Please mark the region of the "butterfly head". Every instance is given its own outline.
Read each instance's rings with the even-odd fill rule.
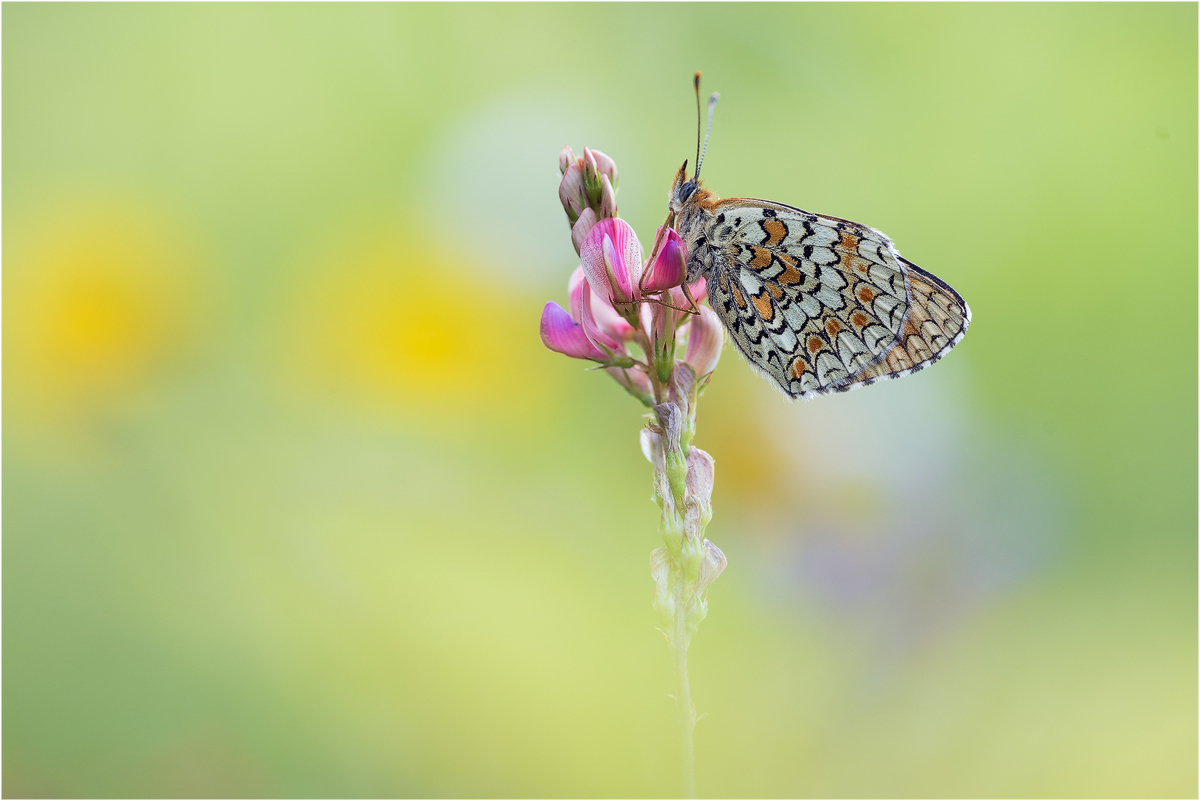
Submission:
[[[672,213],[678,214],[685,204],[696,195],[699,185],[696,181],[688,178],[687,171],[687,163],[686,159],[674,179],[673,186],[668,198],[669,208]]]

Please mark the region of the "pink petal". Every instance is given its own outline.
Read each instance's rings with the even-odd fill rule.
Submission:
[[[568,313],[552,300],[545,306],[540,324],[540,334],[542,342],[548,349],[576,358],[606,361],[609,357],[591,343],[580,325],[576,324]]]
[[[625,354],[625,349],[622,342],[600,329],[595,320],[592,301],[593,295],[586,283],[582,283],[578,291],[580,307],[579,314],[580,324],[587,338],[598,348],[605,348],[614,353]]]
[[[568,171],[569,166],[577,162],[577,158],[569,145],[563,148],[559,156],[559,165],[560,173],[564,174]]]
[[[601,331],[614,339],[627,341],[633,338],[635,329],[604,300],[591,293],[591,308],[595,324]],[[588,288],[582,266],[575,268],[569,279],[568,288],[570,301],[569,310],[574,320],[579,323],[582,304],[582,291]]]
[[[572,273],[568,280],[569,311],[572,318],[576,323],[580,322],[580,312],[582,300],[582,292],[587,285],[585,276],[582,267],[577,267]]]
[[[605,154],[597,150],[589,150],[590,154],[594,162],[599,173],[603,176],[607,176],[615,189],[618,184],[618,175],[617,168],[614,161]]]
[[[689,292],[698,307],[707,297],[706,280],[702,277],[694,283],[687,285]],[[671,304],[681,309],[688,309],[692,308],[683,292],[683,286],[670,289],[670,300]],[[677,312],[677,325],[687,316],[687,312]]]
[[[594,210],[590,206],[583,209],[579,217],[573,225],[571,237],[573,245],[577,253],[579,253],[584,241],[596,223],[597,218]]]
[[[609,304],[594,294],[592,294],[592,310],[596,324],[601,330],[616,339],[627,341],[632,339],[636,329]]]
[[[598,221],[591,229],[584,240],[579,251],[583,267],[589,283],[598,296],[612,303],[614,299],[613,289],[608,277],[608,269],[612,270],[617,285],[616,289],[625,293],[622,297],[626,300],[636,299],[635,294],[642,270],[642,249],[632,228],[621,218],[611,218]],[[605,259],[606,253],[605,238],[609,243],[607,247],[608,265]]]
[[[724,329],[716,313],[706,306],[700,306],[700,315],[691,317],[687,354],[684,361],[693,367],[698,378],[706,375],[714,370],[719,360],[724,343]]]
[[[570,164],[563,174],[558,191],[561,204],[568,215],[570,221],[574,223],[587,205],[584,193],[582,168],[577,164]]]
[[[656,292],[680,286],[686,278],[686,248],[679,234],[673,229],[667,229],[664,240],[660,246],[654,262],[649,269],[649,273],[642,284],[642,290],[649,292]],[[662,228],[656,236],[662,236]]]

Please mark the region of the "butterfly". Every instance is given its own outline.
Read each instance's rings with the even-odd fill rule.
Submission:
[[[960,295],[945,282],[902,257],[890,238],[871,226],[766,200],[747,198],[722,199],[701,185],[699,175],[709,138],[706,132],[702,151],[699,138],[699,72],[696,76],[697,158],[695,174],[688,179],[686,160],[676,175],[669,197],[668,226],[673,225],[687,248],[687,285],[705,277],[710,306],[722,321],[736,347],[755,370],[774,382],[790,398],[799,400],[833,392],[842,392],[916,372],[936,362],[963,338],[971,320],[970,308]],[[712,94],[708,110],[708,132],[718,94]]]

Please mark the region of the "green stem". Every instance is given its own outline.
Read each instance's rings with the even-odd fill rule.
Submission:
[[[696,717],[690,694],[687,662],[688,642],[686,623],[685,601],[682,581],[676,581],[676,609],[674,639],[674,652],[678,684],[678,694],[677,698],[682,754],[682,771],[684,798],[695,799],[694,760],[693,740]]]

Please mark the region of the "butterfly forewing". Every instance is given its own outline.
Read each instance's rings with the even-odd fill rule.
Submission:
[[[835,391],[843,391],[918,370],[939,358],[961,339],[969,322],[969,309],[961,297],[943,282],[901,258],[890,240],[879,231],[863,225],[767,201],[736,198],[715,203],[706,217],[705,238],[712,264],[708,267],[711,304],[726,325],[738,350],[794,399]]]

